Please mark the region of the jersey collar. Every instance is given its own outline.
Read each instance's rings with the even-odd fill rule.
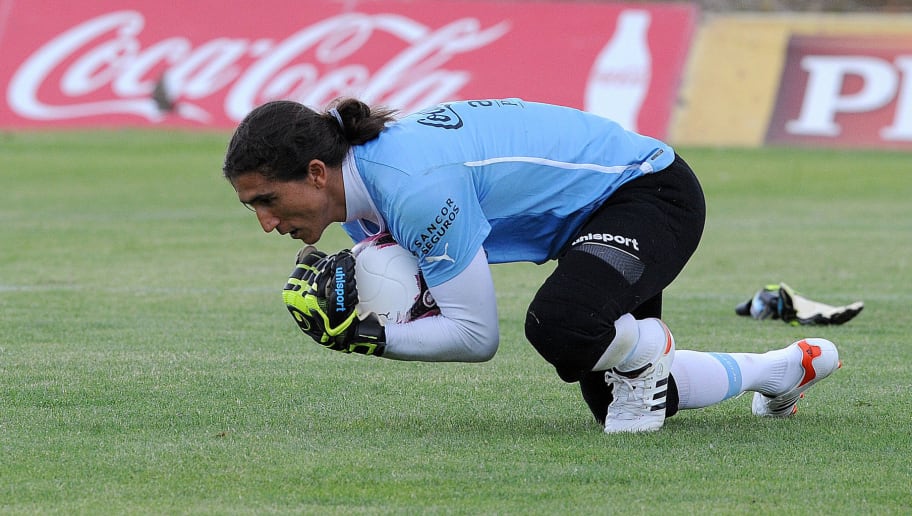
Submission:
[[[386,231],[386,224],[369,195],[355,161],[353,150],[349,149],[342,163],[343,184],[345,189],[346,209],[346,222],[357,221],[366,234],[371,235]]]

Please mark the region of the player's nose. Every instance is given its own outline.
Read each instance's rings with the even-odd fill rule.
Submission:
[[[280,222],[279,218],[275,216],[265,208],[257,207],[256,214],[258,220],[264,232],[269,233],[276,229]]]

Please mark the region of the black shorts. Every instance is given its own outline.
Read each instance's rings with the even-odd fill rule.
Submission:
[[[575,381],[582,372],[589,371],[614,337],[614,322],[624,313],[634,313],[636,317],[660,316],[661,293],[679,274],[696,249],[701,238],[705,220],[705,203],[702,189],[694,173],[684,160],[677,155],[673,164],[664,170],[635,179],[618,189],[586,222],[559,258],[557,267],[537,292],[527,313],[526,335],[535,348],[556,367],[564,380]]]

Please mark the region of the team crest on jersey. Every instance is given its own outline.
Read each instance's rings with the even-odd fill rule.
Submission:
[[[448,105],[441,105],[418,113],[423,115],[417,122],[423,125],[447,129],[458,129],[463,126],[463,122],[460,116]]]

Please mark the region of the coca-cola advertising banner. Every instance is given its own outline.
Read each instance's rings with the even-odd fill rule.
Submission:
[[[794,36],[790,38],[778,95],[767,134],[766,143],[879,148],[912,150],[912,36],[875,36],[842,35],[836,36]]]
[[[411,112],[441,101],[474,98],[517,97],[572,106],[612,117],[628,127],[660,138],[665,136],[696,21],[696,8],[686,4],[545,3],[535,2],[423,0],[327,1],[261,0],[257,2],[194,1],[171,4],[154,0],[0,0],[0,78],[5,106],[0,111],[0,128],[151,126],[206,128],[231,128],[254,107],[270,99],[293,99],[319,109],[338,96],[355,96],[367,102]]]

